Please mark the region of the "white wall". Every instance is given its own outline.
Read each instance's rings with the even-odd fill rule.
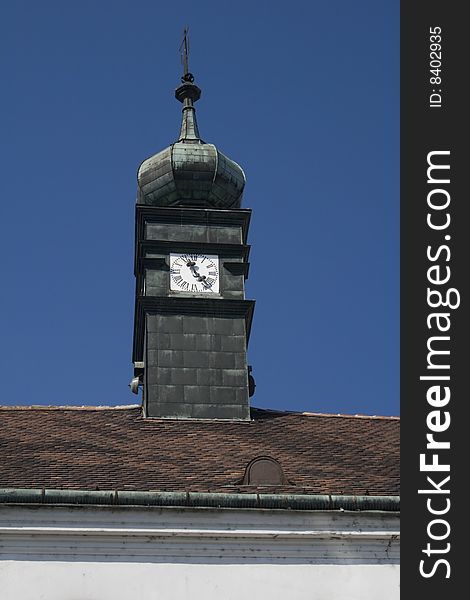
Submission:
[[[160,564],[33,562],[0,563],[1,600],[187,600],[191,599],[218,600],[264,599],[275,600],[362,600],[367,599],[398,600],[398,566],[304,565],[230,565]]]
[[[398,543],[398,516],[384,513],[278,511],[256,510],[113,509],[101,507],[79,508],[40,507],[32,509],[20,507],[2,507],[0,513],[0,600],[239,600],[245,597],[274,600],[332,600],[390,600],[399,598]]]

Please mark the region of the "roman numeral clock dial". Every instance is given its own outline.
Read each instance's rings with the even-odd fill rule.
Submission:
[[[219,260],[217,255],[189,254],[182,254],[170,253],[170,291],[192,293],[219,293]]]

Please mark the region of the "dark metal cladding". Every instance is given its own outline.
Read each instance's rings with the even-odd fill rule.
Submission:
[[[143,404],[146,417],[177,419],[201,419],[250,420],[249,393],[249,375],[246,354],[255,302],[245,299],[245,280],[248,274],[250,246],[246,244],[250,211],[239,209],[220,210],[212,208],[146,206],[136,205],[136,257],[135,262],[136,294],[133,361],[143,388]],[[219,290],[210,296],[197,292],[177,292],[171,290],[170,269],[170,253],[188,253],[217,255],[219,267]]]
[[[179,139],[169,147],[143,161],[139,168],[137,176],[138,184],[138,192],[137,203],[156,206],[188,206],[227,209],[240,207],[246,177],[241,167],[218,150],[213,144],[205,143],[200,137],[193,103],[199,99],[201,91],[191,80],[185,79],[175,92],[176,98],[183,103],[181,132]]]

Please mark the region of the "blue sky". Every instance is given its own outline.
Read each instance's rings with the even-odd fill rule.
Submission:
[[[191,48],[190,67],[203,94],[196,107],[201,135],[243,166],[247,177],[243,207],[254,209],[250,237],[252,248],[247,297],[257,300],[249,354],[258,389],[251,403],[260,407],[331,413],[399,414],[399,2],[359,0],[268,2],[159,2],[155,0],[80,2],[18,0],[4,5],[0,33],[0,65],[3,89],[0,99],[1,136],[0,271],[2,276],[0,358],[1,404],[123,404],[137,402],[127,386],[132,375],[131,350],[134,293],[133,250],[136,169],[142,160],[177,140],[181,105],[172,97],[181,73],[178,50],[184,24],[190,27]]]

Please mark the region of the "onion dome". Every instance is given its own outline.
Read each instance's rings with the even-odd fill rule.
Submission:
[[[169,147],[143,161],[138,170],[138,194],[137,203],[158,206],[188,206],[227,209],[240,207],[245,181],[244,172],[238,164],[227,157],[212,144],[204,142],[200,137],[196,117],[194,103],[200,98],[201,90],[194,83],[194,76],[185,69],[181,84],[175,91],[175,97],[183,104],[181,129],[179,139]]]

